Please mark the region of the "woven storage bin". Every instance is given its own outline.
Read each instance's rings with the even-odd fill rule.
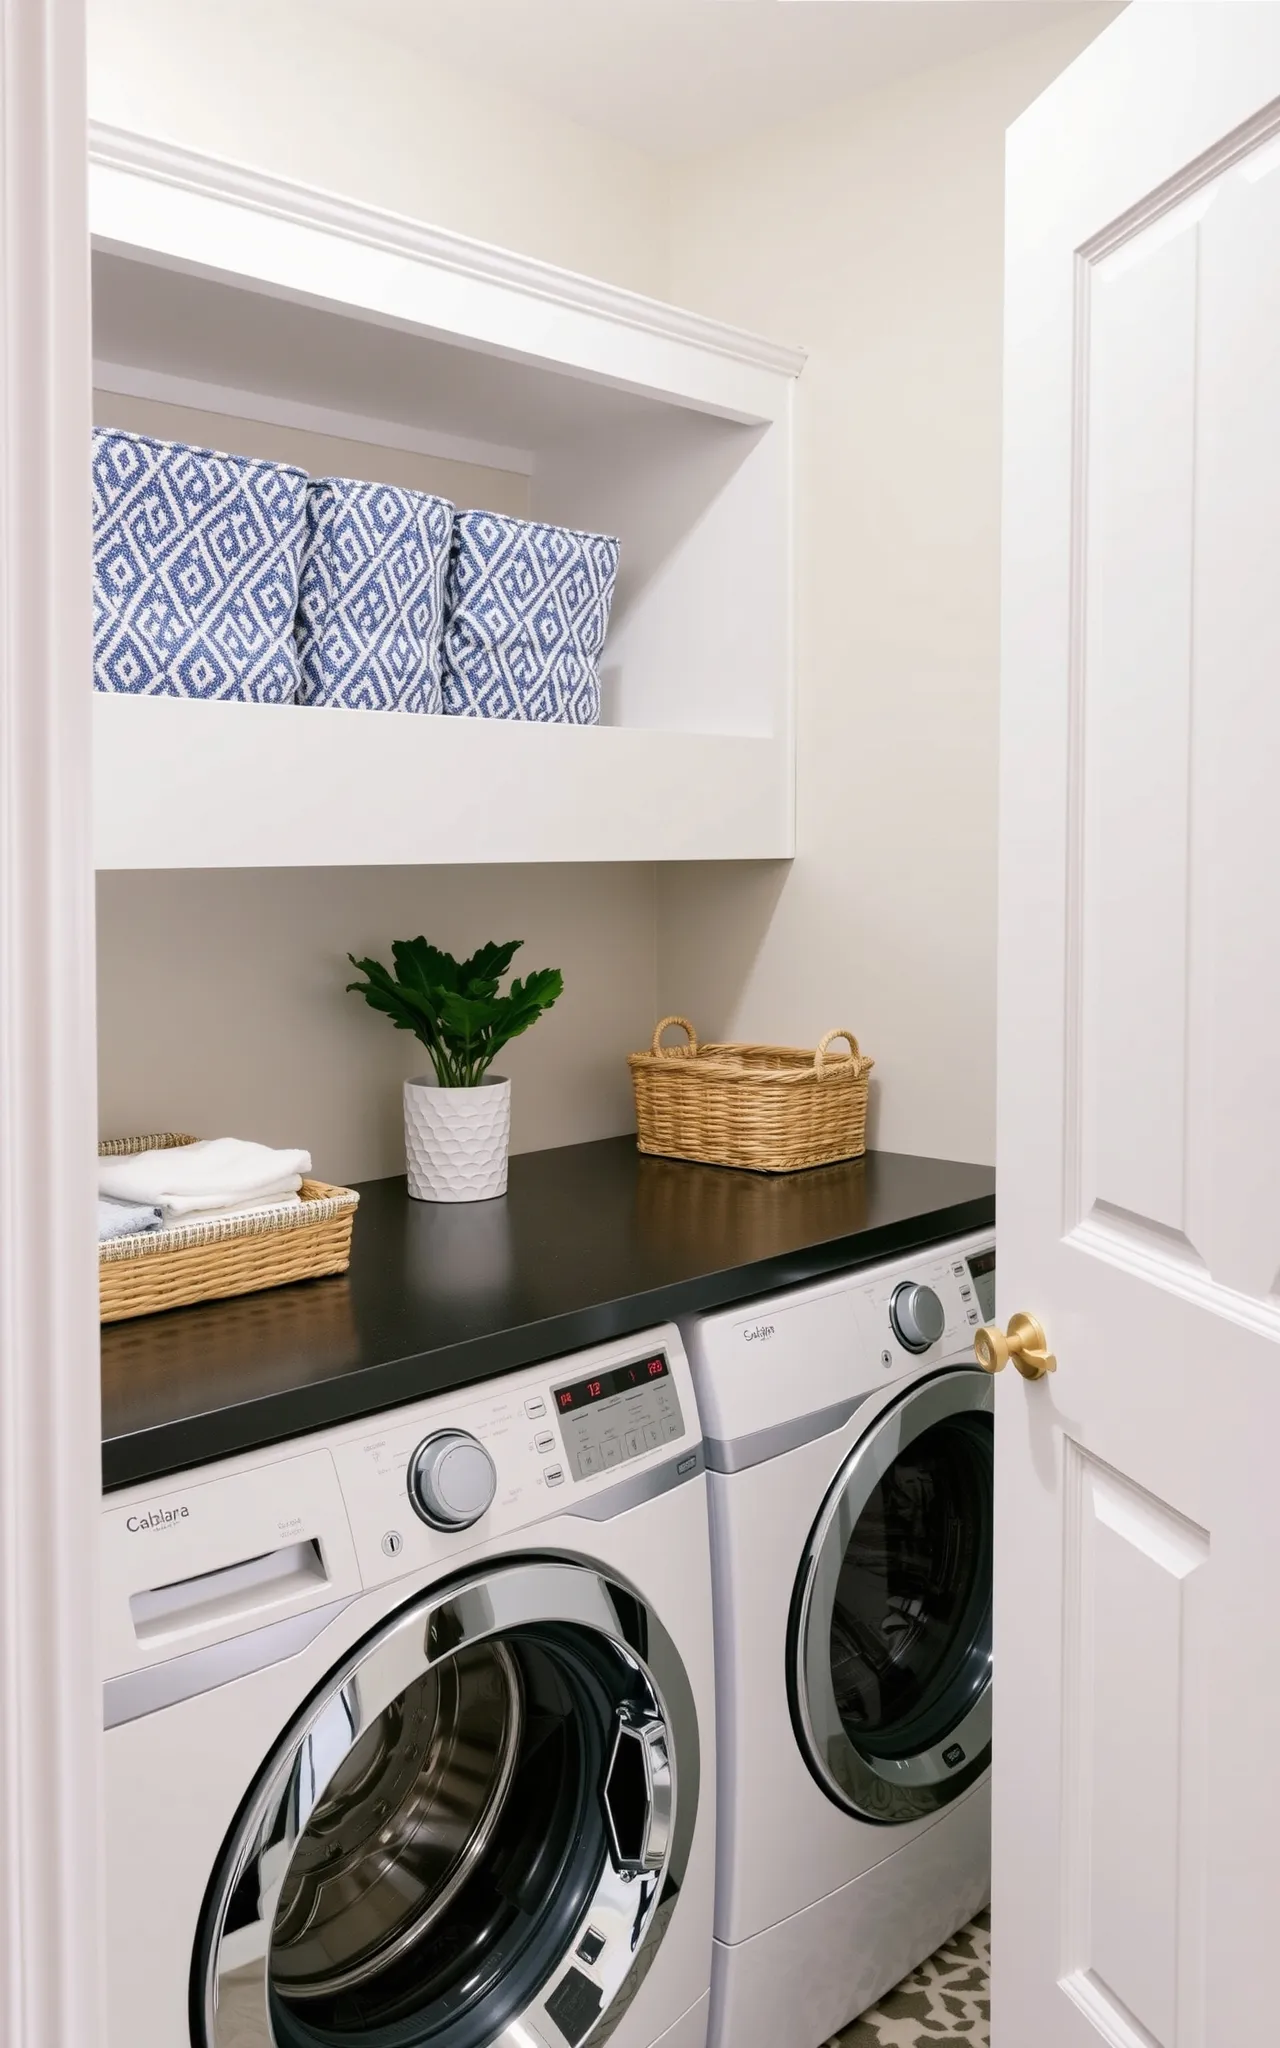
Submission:
[[[304,1178],[300,1206],[228,1220],[216,1218],[110,1240],[99,1247],[100,1321],[112,1322],[208,1300],[237,1296],[347,1270],[353,1221],[359,1198],[357,1192]],[[103,1142],[98,1156],[119,1156],[196,1142],[190,1135],[166,1133]]]
[[[334,477],[310,482],[307,493],[307,536],[301,566],[297,635],[301,675],[299,704],[431,714],[441,712],[441,644],[454,508],[446,499],[409,489]]]
[[[657,1025],[649,1052],[629,1055],[636,1105],[638,1147],[643,1153],[766,1172],[790,1172],[856,1157],[864,1153],[869,1074],[874,1062],[861,1054],[853,1033],[838,1029],[826,1034],[815,1050],[756,1044],[699,1044],[691,1024],[681,1017],[668,1017]],[[688,1034],[688,1044],[665,1047],[660,1043],[667,1028],[676,1024]],[[847,1039],[851,1052],[828,1059],[827,1048],[838,1038]]]
[[[305,522],[306,474],[293,466],[245,458],[113,429],[94,430],[92,464],[94,685],[99,691],[281,703],[295,700],[299,678],[294,629]]]
[[[443,708],[448,714],[589,725],[598,722],[601,707],[598,664],[606,634],[619,566],[619,542],[614,538],[482,511],[461,511],[455,517],[447,588],[443,654]]]

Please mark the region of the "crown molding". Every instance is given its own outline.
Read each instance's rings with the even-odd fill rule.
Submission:
[[[578,273],[438,227],[136,131],[92,120],[89,125],[89,158],[93,164],[233,204],[442,268],[475,280],[494,284],[783,376],[797,378],[806,363],[806,352]]]

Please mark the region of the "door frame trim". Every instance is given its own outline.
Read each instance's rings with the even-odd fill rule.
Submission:
[[[0,2037],[16,2048],[66,2041],[93,2048],[103,2039],[102,1792],[96,1570],[101,1464],[95,1199],[96,1094],[91,742],[91,545],[87,458],[91,421],[89,278],[86,197],[86,57],[83,0],[0,0],[0,761],[0,1375],[0,1556],[0,1780],[7,1819],[0,1848]]]

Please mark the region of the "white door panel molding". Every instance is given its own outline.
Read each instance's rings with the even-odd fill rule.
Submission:
[[[1210,158],[1189,193],[1176,183],[1164,211],[1140,210],[1123,237],[1111,232],[1077,264],[1076,477],[1070,728],[1075,741],[1068,836],[1068,941],[1067,1226],[1077,1244],[1123,1260],[1139,1245],[1168,1285],[1216,1283],[1228,1314],[1239,1296],[1266,1304],[1280,1263],[1280,1146],[1249,1146],[1254,1130],[1280,1131],[1280,1080],[1271,1049],[1265,933],[1280,913],[1280,866],[1266,788],[1280,744],[1273,678],[1280,670],[1280,588],[1261,552],[1280,515],[1280,449],[1266,422],[1280,406],[1280,371],[1271,342],[1280,320],[1280,115],[1270,115]]]

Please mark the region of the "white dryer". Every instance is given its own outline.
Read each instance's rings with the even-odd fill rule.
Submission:
[[[716,1626],[720,1822],[710,2048],[814,2048],[871,2004],[988,1900],[992,1548],[992,1385],[972,1359],[973,1327],[994,1315],[994,1245],[989,1233],[692,1321],[684,1330],[701,1410],[709,1475]]]
[[[704,2048],[714,1875],[713,1649],[705,1483],[696,1404],[678,1332],[671,1327],[105,1499],[103,1520],[110,2048],[575,2048],[587,2039],[621,2048]]]

